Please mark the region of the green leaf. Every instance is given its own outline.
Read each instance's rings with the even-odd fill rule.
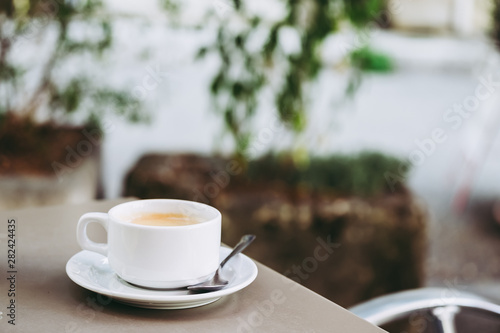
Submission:
[[[207,47],[203,47],[199,49],[195,56],[195,59],[200,59],[204,57],[207,53],[209,49]]]
[[[360,69],[365,71],[382,72],[389,72],[394,69],[394,65],[392,59],[387,55],[373,50],[368,47],[364,47],[353,51],[350,56],[351,61],[353,65]]]
[[[212,94],[217,94],[222,86],[225,80],[225,73],[224,71],[220,71],[215,77],[212,81],[210,88]]]
[[[270,61],[275,50],[278,42],[278,32],[281,27],[281,24],[277,24],[272,27],[270,31],[266,42],[263,47],[263,51],[262,51],[267,61]]]
[[[232,96],[237,99],[241,97],[242,96],[244,91],[244,87],[242,83],[240,82],[235,82],[232,87]]]

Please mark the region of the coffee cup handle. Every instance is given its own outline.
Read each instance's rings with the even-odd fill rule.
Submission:
[[[107,256],[108,250],[108,243],[98,243],[93,241],[88,238],[87,231],[87,225],[94,222],[99,224],[107,231],[109,216],[105,213],[100,213],[94,212],[84,214],[80,219],[78,223],[77,230],[77,241],[82,249],[91,251]]]

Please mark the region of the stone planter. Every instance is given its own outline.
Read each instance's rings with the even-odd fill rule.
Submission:
[[[0,209],[12,209],[32,206],[79,203],[94,199],[100,194],[100,151],[101,135],[100,131],[88,129],[84,127],[56,127],[44,125],[39,128],[28,128],[23,124],[14,122],[11,129],[0,128],[0,138],[2,142],[0,149]]]
[[[147,198],[162,197],[204,201],[218,208],[223,213],[223,241],[228,244],[235,244],[243,233],[257,234],[257,241],[245,251],[249,255],[272,268],[343,306],[349,306],[378,295],[421,286],[423,279],[423,261],[425,253],[425,235],[426,217],[421,207],[407,191],[370,198],[363,198],[339,194],[334,191],[287,184],[280,179],[249,181],[246,175],[234,161],[190,155],[149,155],[142,158],[127,176],[124,194]]]
[[[82,203],[96,198],[99,191],[99,159],[96,155],[95,157],[86,158],[79,167],[75,168],[72,172],[59,178],[55,176],[45,175],[22,175],[0,176],[0,187],[2,190],[0,193],[0,209],[13,209],[25,207],[48,205]]]

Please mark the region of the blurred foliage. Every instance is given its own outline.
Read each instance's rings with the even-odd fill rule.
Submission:
[[[386,5],[386,0],[276,0],[284,9],[280,18],[273,18],[251,10],[252,1],[234,0],[216,0],[213,4],[213,10],[207,15],[202,27],[215,26],[217,32],[214,40],[198,50],[198,58],[215,57],[219,60],[219,66],[213,77],[211,84],[211,91],[216,109],[224,119],[227,130],[234,139],[238,155],[245,156],[251,142],[255,135],[252,122],[259,104],[265,94],[271,94],[277,115],[291,132],[299,132],[306,127],[308,102],[312,97],[311,84],[325,66],[320,53],[324,40],[342,26],[349,25],[356,31],[366,30],[379,22]],[[389,69],[389,63],[386,58],[365,49],[365,42],[359,38],[351,44],[339,45],[345,52],[344,56],[353,71]],[[356,82],[350,84],[345,93],[352,92],[359,81],[359,73],[354,73],[353,78]],[[163,0],[170,4],[175,0]],[[358,52],[351,52],[360,48]]]
[[[379,72],[389,72],[394,69],[394,65],[391,58],[385,54],[377,52],[368,47],[364,47],[353,51],[350,56],[353,64],[364,71]]]
[[[25,121],[35,123],[38,118],[47,119],[52,123],[62,125],[76,119],[85,124],[98,126],[105,112],[112,112],[124,117],[130,121],[137,121],[145,119],[145,115],[140,111],[138,101],[131,97],[129,93],[107,87],[88,76],[84,69],[77,73],[56,76],[55,72],[72,61],[74,68],[79,55],[91,55],[96,59],[111,47],[113,34],[109,15],[105,12],[101,0],[80,0],[70,1],[36,0],[17,1],[13,0],[1,0],[0,5],[0,119],[14,119],[4,115],[9,114]],[[41,53],[35,63],[21,65],[19,60],[27,50],[39,48],[43,49],[52,42],[46,38],[52,34],[56,34],[47,54]],[[83,33],[84,37],[73,34],[75,28]],[[34,72],[40,72],[38,80],[34,80],[37,76]],[[26,91],[28,85],[33,88]]]
[[[357,27],[362,28],[368,23],[375,20],[379,23],[384,22],[385,25],[385,18],[378,16],[383,14],[383,9],[385,9],[387,0],[344,0],[343,3],[346,8],[345,13],[349,20],[353,25]]]
[[[407,173],[410,169],[410,162],[376,152],[365,151],[355,155],[333,155],[326,157],[310,157],[307,165],[298,166],[288,155],[268,154],[257,160],[249,161],[247,172],[249,178],[253,181],[274,181],[278,179],[289,185],[301,185],[320,190],[332,190],[345,195],[375,196],[379,194],[387,193],[391,191],[385,175],[388,173],[397,174],[402,178],[406,178]],[[399,174],[403,170],[406,174]],[[402,190],[400,187],[395,190]]]
[[[492,17],[492,37],[495,43],[498,50],[500,50],[500,0],[494,0],[493,2]]]

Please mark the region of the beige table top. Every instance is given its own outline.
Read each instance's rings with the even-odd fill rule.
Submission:
[[[78,219],[83,213],[91,211],[106,211],[120,201],[94,201],[83,205],[44,207],[0,212],[0,239],[1,245],[0,260],[2,272],[0,282],[0,310],[3,314],[0,320],[0,332],[141,332],[240,332],[350,332],[357,333],[384,332],[330,301],[284,277],[276,272],[258,263],[259,275],[251,285],[237,293],[225,297],[211,304],[196,308],[180,310],[155,310],[138,308],[113,302],[99,302],[102,297],[77,285],[68,278],[65,271],[66,262],[80,249],[76,241],[76,226]],[[8,219],[16,219],[16,250],[15,297],[9,297],[10,283],[7,262]],[[15,326],[9,323],[9,306],[11,299],[15,299]],[[277,295],[281,296],[270,311],[263,308],[265,302],[273,299]]]

